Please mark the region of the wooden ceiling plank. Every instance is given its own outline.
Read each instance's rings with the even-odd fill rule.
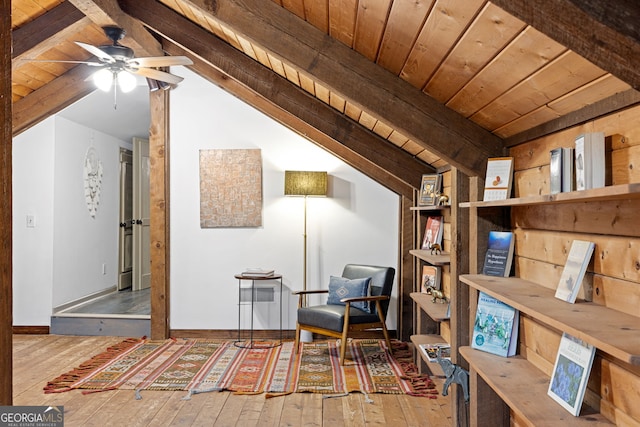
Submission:
[[[329,35],[335,39],[341,42],[348,47],[352,47],[354,39],[358,0],[329,0]]]
[[[525,23],[511,16],[492,4],[488,3],[429,81],[423,91],[444,104],[449,100],[475,75],[486,65],[509,43],[526,27]]]
[[[12,123],[13,135],[15,136],[48,117],[55,114],[95,90],[95,85],[91,82],[85,80],[94,72],[89,67],[81,66],[77,66],[68,72],[13,104],[13,116]]]
[[[315,96],[315,86],[313,80],[309,78],[309,77],[302,73],[299,73],[300,82],[300,86],[306,91],[312,95]]]
[[[348,101],[346,102],[345,111],[345,115],[346,115],[353,120],[357,122],[359,122],[362,111],[360,108]]]
[[[495,130],[494,132],[498,135],[504,138],[507,138],[516,134],[532,128],[560,117],[560,115],[546,105],[544,105],[530,112]]]
[[[473,121],[488,129],[496,129],[564,95],[569,92],[602,76],[605,72],[571,51],[566,52],[522,82],[502,95],[470,117]]]
[[[36,58],[49,49],[64,40],[89,24],[90,20],[81,12],[70,3],[64,2],[55,8],[38,17],[36,19],[13,31],[13,54],[12,69],[19,67],[19,63],[26,58]]]
[[[434,0],[418,0],[416,1],[395,1],[392,6],[384,33],[383,39],[379,50],[379,54],[376,63],[396,75],[399,75],[416,40],[416,36],[433,6]]]
[[[378,56],[378,54],[392,0],[362,0],[358,3],[357,12],[356,25],[354,39],[354,49],[370,60],[375,61]]]
[[[419,89],[423,89],[428,81],[449,52],[450,47],[458,40],[487,0],[437,0],[428,17],[415,43],[400,74],[403,79]]]
[[[122,12],[118,4],[117,0],[67,0],[71,3],[88,17],[96,24],[101,27],[112,25],[116,25],[126,31],[127,35],[126,40],[123,44],[133,49],[137,57],[146,56],[163,56],[163,52],[158,42],[139,22]]]
[[[531,75],[564,52],[567,49],[536,30],[529,26],[521,33],[484,68],[469,81],[446,105],[468,118],[506,91]]]
[[[346,103],[345,99],[341,97],[337,94],[335,92],[331,92],[330,95],[330,103],[329,101],[330,106],[337,110],[338,112],[343,113],[345,109]]]
[[[548,106],[561,115],[565,115],[599,101],[610,97],[618,93],[625,92],[631,88],[628,84],[615,77],[610,74],[607,74],[549,103]]]
[[[289,63],[365,111],[377,117],[383,117],[387,123],[470,176],[483,175],[486,167],[486,158],[504,154],[504,149],[501,139],[459,115],[387,71],[274,4],[257,0],[246,0],[241,3],[228,0],[219,0],[214,4],[205,0],[191,0],[190,3],[197,5],[217,19],[232,27],[255,44],[258,39],[264,48],[280,58],[286,58]]]
[[[306,19],[305,9],[303,0],[282,0],[282,6],[289,11],[293,13],[297,16],[302,19]]]
[[[317,1],[305,1],[304,3],[306,20],[315,27],[327,34],[329,33],[329,23],[328,4],[328,0],[321,0]]]
[[[300,88],[283,79],[214,36],[167,8],[151,0],[123,0],[122,5],[127,12],[141,20],[158,33],[183,47],[178,47],[168,42],[164,45],[168,52],[175,54],[184,54],[184,48],[192,53],[196,52],[205,61],[228,74],[227,81],[236,80],[282,110],[308,124],[333,141],[333,149],[327,148],[332,152],[348,149],[356,153],[358,158],[377,169],[374,179],[391,189],[390,183],[396,183],[394,191],[404,194],[409,187],[419,188],[421,174],[433,169],[374,134],[367,131],[328,105],[316,99]]]
[[[640,2],[633,0],[612,3],[608,0],[516,0],[494,0],[497,6],[527,22],[537,29],[593,63],[629,84],[637,90],[640,90],[640,68],[636,61],[640,56],[640,31],[637,24],[640,20]]]

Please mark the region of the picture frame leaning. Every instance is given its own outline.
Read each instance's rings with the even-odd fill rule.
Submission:
[[[442,182],[442,178],[441,174],[423,174],[421,184],[420,191],[418,199],[418,206],[435,206],[437,198],[440,193],[441,189]]]

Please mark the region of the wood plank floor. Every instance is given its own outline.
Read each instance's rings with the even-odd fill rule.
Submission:
[[[423,426],[446,427],[451,426],[449,397],[440,396],[436,399],[400,395],[371,394],[372,403],[367,403],[361,393],[353,393],[345,397],[323,399],[322,394],[306,393],[295,393],[287,396],[265,399],[264,395],[236,395],[230,392],[216,392],[193,395],[191,400],[182,400],[186,392],[144,392],[142,400],[135,400],[133,390],[110,391],[83,395],[77,390],[63,393],[43,394],[43,388],[46,382],[73,368],[110,345],[120,342],[122,337],[89,337],[46,335],[13,335],[13,405],[63,405],[65,412],[65,427],[80,426],[278,426]],[[437,380],[438,390],[442,390],[442,380]]]

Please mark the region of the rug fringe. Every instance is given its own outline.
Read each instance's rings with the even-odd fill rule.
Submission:
[[[289,395],[295,393],[292,391],[288,391],[290,392],[269,392],[265,393],[265,399],[284,396]]]

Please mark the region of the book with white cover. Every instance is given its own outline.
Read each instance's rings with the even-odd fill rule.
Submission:
[[[247,268],[246,270],[242,272],[242,276],[259,278],[268,277],[274,276],[275,273],[274,270],[258,268]]]
[[[445,343],[437,343],[433,344],[419,344],[419,347],[430,362],[437,362],[438,354],[439,354],[441,359],[451,359],[451,348],[449,344]]]
[[[497,158],[488,158],[484,190],[483,201],[504,200],[510,198],[511,193],[513,170],[513,157],[501,157]]]
[[[563,147],[562,158],[562,183],[561,187],[563,192],[570,192],[575,190],[574,162],[574,148],[568,147]]]
[[[554,149],[550,151],[550,161],[549,170],[550,178],[549,182],[550,190],[550,194],[556,194],[562,192],[562,168],[563,164],[562,159],[563,155],[563,151],[562,147]]]
[[[581,408],[587,383],[593,362],[595,351],[595,347],[566,333],[563,333],[558,350],[554,367],[548,390],[548,395],[574,416],[578,416]]]
[[[570,303],[574,303],[582,283],[586,269],[589,263],[594,250],[595,244],[592,242],[578,240],[574,240],[569,253],[559,282],[556,290],[555,297]]]
[[[595,188],[600,188],[605,186],[606,169],[605,158],[605,142],[604,133],[599,132],[597,133],[586,133],[578,136],[575,140],[575,162],[576,184],[576,190],[583,190]]]

